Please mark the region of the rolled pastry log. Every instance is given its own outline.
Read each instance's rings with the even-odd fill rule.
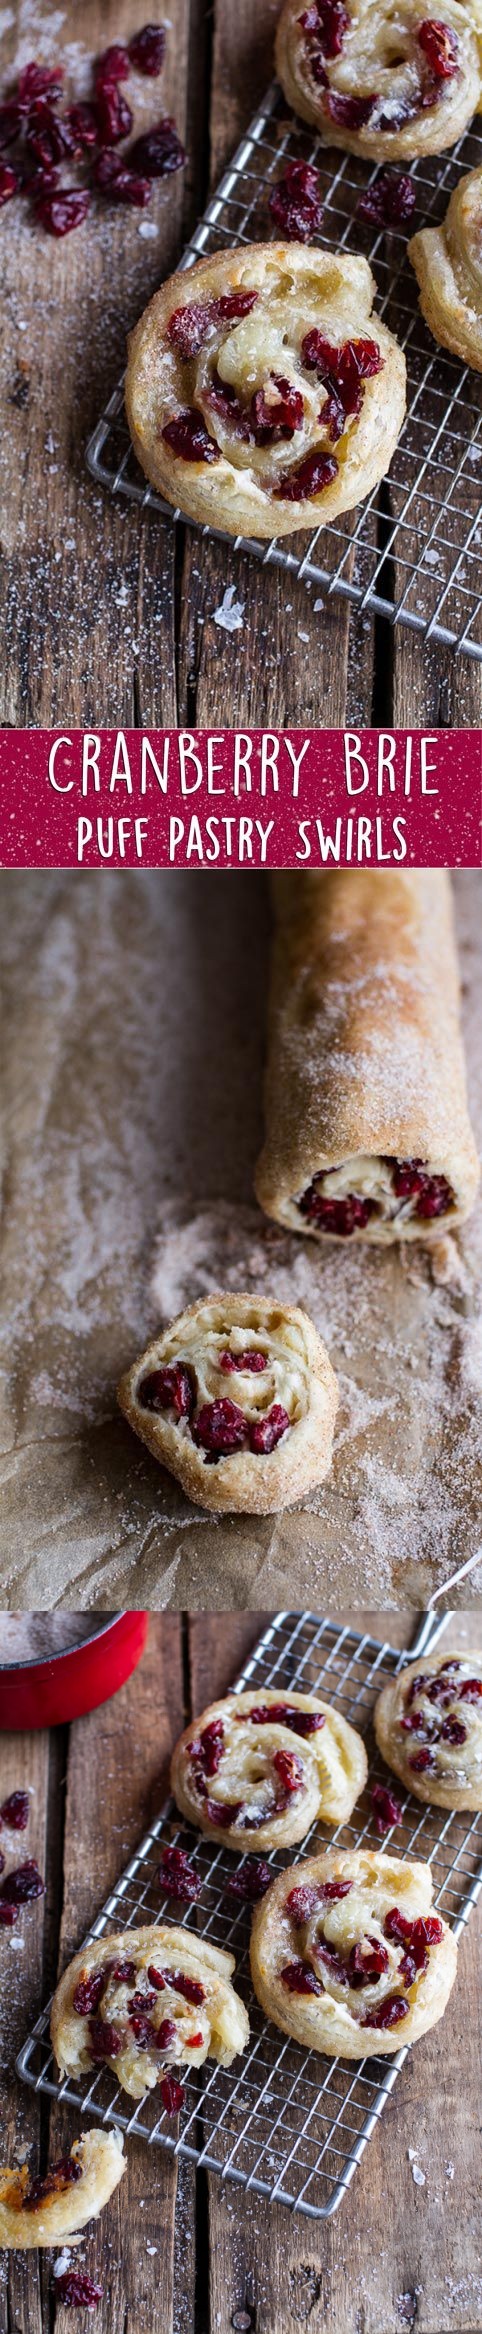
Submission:
[[[269,1021],[265,1144],[256,1172],[256,1193],[265,1212],[287,1227],[319,1238],[348,1236],[384,1244],[401,1238],[433,1242],[445,1228],[460,1225],[474,1204],[480,1168],[468,1116],[459,1013],[459,986],[449,878],[444,871],[339,870],[282,875],[273,880],[276,918]]]

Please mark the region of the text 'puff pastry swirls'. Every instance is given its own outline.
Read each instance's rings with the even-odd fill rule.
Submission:
[[[280,1874],[255,1910],[251,1940],[251,1965],[254,1991],[269,2018],[308,2049],[349,2059],[391,2053],[419,2038],[442,2017],[456,1974],[457,1944],[445,1921],[432,1912],[432,1879],[429,1865],[372,1852],[333,1850],[303,1861]]]
[[[448,1808],[482,1810],[482,1655],[462,1650],[444,1658],[442,1654],[408,1665],[383,1689],[375,1708],[375,1732],[382,1755],[410,1791],[423,1801]]]
[[[126,2093],[139,2100],[167,2074],[186,2066],[201,2066],[209,2055],[225,2067],[245,2048],[250,2034],[247,2013],[231,1982],[235,1966],[234,1956],[215,1947],[184,1928],[164,1925],[127,1930],[92,1942],[74,1957],[56,1989],[51,2014],[51,2038],[61,2074],[80,2075],[94,2067],[109,2066]]]
[[[337,1824],[348,1819],[366,1781],[367,1763],[363,1739],[331,1705],[315,1696],[268,1690],[235,1694],[212,1705],[183,1734],[172,1755],[171,1782],[176,1801],[184,1816],[212,1839],[234,1848],[290,1846],[303,1838],[315,1819]]]
[[[154,297],[130,339],[126,386],[127,417],[137,457],[158,491],[195,521],[235,534],[268,539],[326,523],[367,496],[386,471],[398,440],[405,410],[406,362],[394,337],[373,311],[374,280],[365,258],[280,242],[220,252],[172,278]]]
[[[286,97],[300,117],[315,125],[325,142],[377,161],[408,160],[443,151],[459,140],[479,106],[481,91],[482,0],[447,0],[441,19],[428,16],[421,0],[310,0],[285,0],[278,27],[276,50],[277,71]]]
[[[123,1379],[117,1393],[122,1411],[156,1458],[175,1475],[190,1498],[209,1510],[276,1514],[324,1478],[330,1466],[338,1387],[326,1350],[308,1316],[300,1309],[255,1296],[225,1292],[196,1302],[153,1343]]]
[[[476,370],[482,371],[482,168],[478,167],[460,180],[452,193],[444,221],[440,226],[421,229],[409,242],[408,252],[418,280],[421,310],[434,338]]]
[[[98,2216],[119,2183],[126,2168],[122,2140],[119,2134],[88,2131],[75,2142],[68,2156],[51,2165],[44,2176],[32,2178],[25,2164],[13,2169],[0,2168],[0,2248],[35,2249],[64,2243],[75,2244],[78,2234],[90,2220]]]

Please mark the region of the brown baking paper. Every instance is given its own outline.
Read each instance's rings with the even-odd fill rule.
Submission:
[[[3,1154],[0,1604],[21,1609],[118,1605],[273,1608],[279,1604],[423,1604],[460,1564],[480,1556],[459,1594],[462,1603],[482,1596],[482,1210],[432,1262],[420,1251],[322,1248],[265,1222],[253,1196],[252,1177],[262,1133],[262,1068],[269,943],[269,892],[263,876],[115,872],[31,874],[10,871],[0,879],[4,1047],[0,1081],[0,1117]],[[301,1509],[276,1519],[211,1518],[195,1510],[135,1439],[117,1410],[114,1391],[119,1375],[159,1325],[209,1287],[268,1289],[307,1307],[328,1346],[341,1386],[332,1475]],[[482,1073],[480,1015],[482,878],[465,871],[455,879],[471,1116],[479,1144],[482,1132]]]

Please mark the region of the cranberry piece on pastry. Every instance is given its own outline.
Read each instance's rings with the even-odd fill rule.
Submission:
[[[278,1512],[322,1479],[330,1465],[337,1390],[329,1359],[308,1317],[297,1307],[282,1306],[269,1299],[227,1294],[198,1301],[165,1332],[127,1373],[119,1389],[120,1406],[155,1456],[175,1474],[189,1496],[205,1508],[263,1513]]]

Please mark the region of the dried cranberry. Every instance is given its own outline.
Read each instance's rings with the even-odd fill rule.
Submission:
[[[167,2017],[161,2022],[158,2029],[154,2030],[153,2037],[157,2048],[164,2052],[171,2048],[176,2040],[176,2028],[175,2021]]]
[[[190,1746],[191,1754],[195,1751],[200,1758],[204,1773],[211,1778],[218,1772],[224,1749],[224,1728],[222,1720],[218,1718],[210,1721],[201,1734],[199,1742]]]
[[[0,1875],[5,1868],[5,1863],[6,1859],[0,1850]]]
[[[132,111],[117,84],[105,82],[99,89],[97,100],[97,109],[100,139],[102,144],[110,147],[117,144],[128,135],[132,127],[133,119]]]
[[[409,1733],[414,1732],[418,1732],[425,1736],[427,1731],[423,1714],[415,1712],[411,1715],[406,1715],[399,1719],[400,1729]]]
[[[320,1995],[323,1989],[313,1970],[301,1960],[294,1960],[283,1968],[280,1973],[281,1981],[290,1992],[305,1994]]]
[[[426,1690],[429,1702],[433,1704],[442,1704],[450,1702],[453,1696],[453,1685],[449,1678],[441,1676],[435,1677],[428,1686]]]
[[[229,426],[238,437],[245,442],[251,442],[253,435],[249,411],[245,410],[231,385],[222,381],[219,372],[214,372],[209,392],[209,402],[214,412],[219,414],[224,424]]]
[[[117,2028],[111,2023],[95,2016],[90,2020],[89,2031],[89,2046],[91,2055],[95,2062],[100,2062],[117,2056],[122,2049],[123,2045],[122,2038]]]
[[[268,1866],[262,1859],[248,1858],[229,1878],[227,1884],[227,1893],[242,1901],[255,1902],[263,1897],[271,1883],[273,1875]]]
[[[167,2072],[162,2078],[160,2086],[161,2095],[165,2111],[168,2116],[173,2116],[179,2112],[184,2100],[184,2086],[171,2072]]]
[[[117,1963],[111,1962],[104,1965],[104,1978],[106,1983],[108,1977],[113,1984],[131,1984],[136,1975],[136,1969],[134,1961],[125,1960]]]
[[[290,1428],[291,1422],[287,1412],[281,1404],[274,1404],[265,1417],[252,1424],[249,1431],[249,1443],[250,1451],[255,1455],[269,1455]]]
[[[419,27],[417,36],[419,45],[429,65],[431,73],[436,80],[452,79],[458,70],[459,54],[459,41],[454,30],[441,20],[423,20]]]
[[[318,53],[328,60],[332,60],[341,53],[345,35],[349,25],[349,17],[342,0],[316,0],[316,6],[311,5],[300,21],[309,38],[308,43],[311,64],[316,63]]]
[[[304,1778],[303,1763],[295,1752],[289,1752],[284,1749],[275,1750],[273,1761],[273,1767],[282,1785],[283,1792],[290,1796],[296,1793],[301,1788]]]
[[[457,1691],[457,1698],[476,1703],[478,1699],[482,1696],[482,1680],[476,1678],[472,1678],[461,1683]]]
[[[249,1428],[247,1419],[239,1407],[226,1397],[203,1405],[192,1427],[193,1438],[197,1445],[207,1451],[222,1456],[246,1447],[249,1436]]]
[[[47,169],[70,158],[75,150],[75,140],[67,120],[60,119],[50,106],[39,102],[32,108],[27,135],[27,143],[28,149],[43,169]]]
[[[384,1935],[393,1942],[405,1944],[411,1940],[413,1924],[397,1907],[392,1907],[384,1919]]]
[[[318,172],[312,165],[296,161],[289,164],[280,179],[271,190],[269,198],[269,208],[272,219],[286,240],[307,241],[321,229],[323,218],[323,206],[321,201]]]
[[[322,1883],[318,1892],[321,1904],[328,1903],[345,1898],[352,1888],[353,1882],[349,1880],[334,1880],[336,1881]]]
[[[398,1161],[388,1162],[392,1167],[393,1188],[397,1197],[416,1200],[415,1214],[424,1220],[434,1218],[447,1212],[454,1203],[453,1191],[444,1176],[431,1176],[427,1171],[422,1161],[416,1159],[411,1161]]]
[[[219,459],[219,449],[209,434],[200,416],[192,409],[177,414],[162,430],[162,436],[174,454],[184,461],[213,463]]]
[[[2,1884],[1,1897],[4,1903],[11,1905],[17,1905],[37,1898],[45,1894],[45,1884],[40,1874],[35,1860],[29,1858],[25,1863],[9,1874]]]
[[[409,1765],[412,1771],[419,1773],[436,1768],[436,1758],[433,1752],[428,1748],[422,1748],[409,1760]]]
[[[90,192],[86,189],[71,188],[40,195],[35,206],[37,216],[47,231],[57,238],[62,238],[79,226],[85,218],[90,205]]]
[[[59,182],[59,169],[52,165],[45,169],[38,165],[33,168],[30,163],[22,170],[18,184],[18,188],[21,195],[27,196],[35,202],[40,195],[53,192]]]
[[[158,1876],[161,1888],[167,1896],[181,1902],[196,1902],[201,1892],[201,1880],[196,1873],[185,1852],[175,1847],[166,1847],[163,1852]]]
[[[418,1673],[411,1682],[407,1698],[409,1704],[422,1693],[426,1691],[431,1682],[431,1673]]]
[[[87,101],[75,103],[68,109],[65,119],[71,131],[75,149],[79,151],[87,151],[95,146],[98,140],[98,122],[96,109],[94,105]]]
[[[19,105],[16,99],[12,98],[5,101],[0,107],[0,150],[8,147],[21,137],[27,109]]]
[[[415,184],[409,174],[404,174],[386,169],[381,172],[374,183],[364,191],[357,206],[358,216],[372,223],[389,227],[401,225],[411,217],[416,202],[416,193]]]
[[[219,1368],[226,1374],[238,1371],[249,1372],[253,1374],[258,1374],[266,1371],[268,1365],[267,1356],[263,1353],[254,1349],[248,1349],[237,1355],[228,1348],[219,1355]]]
[[[467,1729],[462,1722],[453,1715],[449,1715],[444,1720],[441,1727],[441,1740],[451,1745],[458,1746],[463,1744],[467,1738]]]
[[[30,1809],[29,1793],[20,1789],[13,1791],[0,1807],[0,1824],[6,1825],[11,1831],[24,1831],[28,1825]]]
[[[14,1926],[18,1919],[18,1906],[4,1900],[0,1897],[0,1925],[7,1926]]]
[[[138,1398],[142,1406],[154,1412],[172,1409],[176,1417],[190,1416],[194,1407],[196,1396],[196,1384],[193,1372],[182,1363],[161,1367],[150,1373],[141,1381]]]
[[[385,1947],[378,1938],[368,1937],[352,1947],[348,1959],[348,1982],[352,1988],[357,1989],[371,1983],[376,1983],[379,1977],[385,1974],[389,1966],[389,1957]]]
[[[55,2293],[65,2307],[83,2307],[92,2312],[103,2296],[103,2287],[92,2280],[86,2271],[70,2268],[55,2278]]]
[[[304,1738],[322,1729],[326,1723],[325,1714],[300,1710],[285,1703],[254,1705],[246,1715],[247,1723],[282,1725]]]
[[[400,1804],[389,1787],[376,1782],[371,1787],[371,1801],[377,1833],[382,1836],[401,1820],[402,1812]]]
[[[310,1919],[322,1900],[322,1888],[308,1885],[299,1885],[291,1891],[286,1900],[286,1907],[295,1926],[302,1926]],[[348,1883],[344,1886],[340,1886],[337,1892],[343,1895],[352,1884]]]
[[[379,373],[383,366],[383,361],[378,344],[369,338],[348,340],[339,346],[330,343],[317,328],[313,328],[304,338],[301,351],[303,361],[310,369],[314,369],[321,380],[340,402],[345,415],[357,414],[360,409],[363,381]]]
[[[326,110],[334,123],[350,130],[358,131],[368,123],[377,100],[376,92],[365,98],[352,98],[343,95],[332,89],[327,89],[325,101]]]
[[[273,376],[264,387],[255,392],[251,402],[250,417],[255,442],[261,445],[283,440],[288,441],[303,424],[304,414],[304,403],[302,394],[284,376]]]
[[[165,1968],[162,1973],[165,1984],[181,1995],[193,2006],[201,2006],[205,1999],[205,1989],[200,1983],[181,1971],[172,1971]]]
[[[147,2013],[136,2011],[129,2017],[129,2022],[139,2049],[143,2050],[157,2045],[158,2036]]]
[[[388,1995],[383,2002],[364,2013],[360,2020],[360,2026],[384,2029],[390,2029],[406,2017],[410,2006],[400,1995]]]
[[[372,1213],[374,1204],[369,1200],[363,1200],[354,1195],[350,1195],[345,1199],[334,1200],[326,1198],[316,1189],[316,1178],[299,1201],[300,1213],[320,1229],[340,1237],[348,1237],[357,1230],[364,1228]],[[330,463],[331,457],[323,457]]]
[[[202,2033],[201,2031],[186,2039],[185,2047],[192,2049],[200,2047],[203,2045],[204,2038]]]
[[[4,207],[8,201],[12,198],[19,189],[18,178],[14,169],[7,164],[0,162],[0,207]]]
[[[96,89],[103,91],[106,87],[110,89],[129,77],[130,67],[129,53],[126,46],[120,43],[113,43],[96,60],[94,77]]]
[[[164,60],[166,43],[166,33],[164,25],[148,23],[133,36],[129,43],[129,59],[136,69],[148,77],[155,78],[160,74]]]
[[[338,472],[338,463],[334,456],[315,451],[307,456],[298,466],[285,474],[283,483],[274,490],[274,499],[297,502],[318,496],[332,481]]]
[[[234,1802],[216,1801],[207,1798],[204,1803],[204,1810],[209,1822],[218,1828],[229,1829],[236,1825],[243,1812],[243,1801]],[[256,1829],[258,1820],[256,1819]]]
[[[89,2016],[96,2011],[106,1984],[106,1973],[105,1968],[97,1972],[93,1972],[85,1978],[78,1981],[73,1994],[73,2009],[79,2016]]]
[[[37,2176],[32,2179],[23,2199],[23,2209],[33,2210],[42,2202],[51,2196],[62,2193],[71,2185],[82,2179],[82,2165],[74,2158],[69,2156],[54,2163],[44,2176]]]
[[[36,99],[45,98],[52,104],[61,97],[62,90],[63,72],[61,67],[49,68],[32,60],[24,67],[18,79],[17,92],[17,99],[23,107],[29,107]]]
[[[136,1991],[129,2000],[127,2006],[129,2013],[136,2013],[147,2014],[151,2009],[155,2007],[157,1989],[154,1989],[149,1992],[144,1992]]]
[[[317,1955],[330,1975],[335,1978],[337,1982],[343,1986],[348,1986],[349,1981],[348,1966],[336,1948],[329,1945],[320,1938],[317,1945]]]
[[[150,178],[162,178],[177,171],[185,162],[185,152],[178,135],[174,121],[169,117],[165,117],[149,131],[141,135],[128,152],[126,159],[128,166]]]
[[[184,360],[188,361],[198,355],[206,340],[211,329],[220,323],[238,321],[251,312],[258,298],[257,292],[241,291],[200,302],[186,303],[172,314],[167,330],[167,336],[171,345]]]

